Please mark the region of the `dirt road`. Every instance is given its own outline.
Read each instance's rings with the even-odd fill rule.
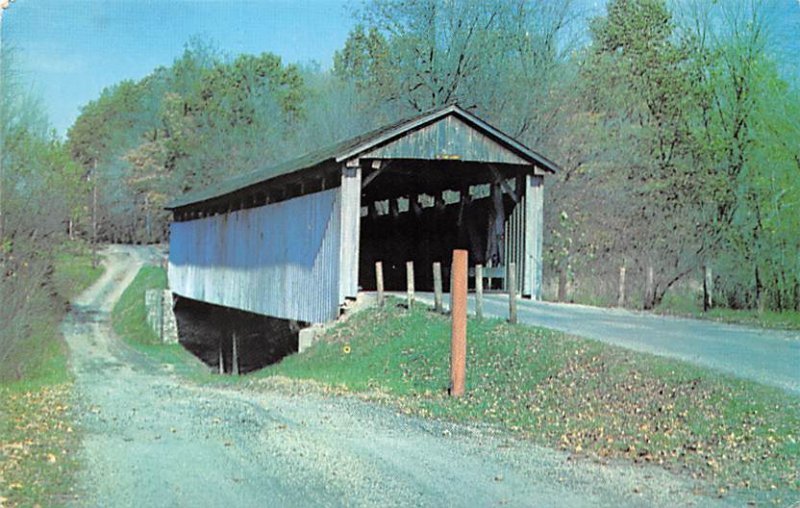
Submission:
[[[213,388],[196,386],[175,376],[169,369],[129,349],[111,334],[108,312],[148,255],[146,250],[116,247],[106,251],[107,271],[104,277],[82,295],[64,327],[72,353],[72,364],[77,380],[85,439],[82,458],[86,466],[77,489],[82,493],[80,505],[117,507],[204,506],[642,506],[720,505],[721,501],[691,495],[694,485],[661,470],[627,465],[599,465],[586,460],[569,460],[567,455],[514,440],[491,429],[428,421],[400,415],[391,410],[347,397],[329,397],[315,391],[294,395],[269,383],[255,388]]]

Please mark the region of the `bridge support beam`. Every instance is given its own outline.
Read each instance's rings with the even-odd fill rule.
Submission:
[[[240,372],[239,371],[239,366],[238,343],[238,337],[235,331],[232,335],[232,365],[231,370],[232,375],[238,376]]]
[[[355,298],[358,293],[358,280],[360,241],[361,202],[362,171],[360,166],[349,166],[345,164],[342,169],[340,196],[341,209],[340,222],[341,226],[340,233],[340,255],[339,262],[340,286],[339,294],[340,304],[344,303],[346,298]]]

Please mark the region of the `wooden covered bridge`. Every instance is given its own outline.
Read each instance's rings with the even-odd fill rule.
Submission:
[[[328,322],[337,318],[342,305],[361,291],[375,290],[374,262],[383,261],[387,290],[405,288],[405,261],[415,261],[417,289],[431,288],[431,262],[449,266],[453,248],[468,249],[470,267],[481,263],[500,286],[509,262],[515,262],[522,295],[540,299],[542,274],[543,177],[557,169],[552,162],[458,106],[452,105],[388,126],[276,166],[239,176],[180,198],[169,205],[175,216],[170,229],[169,282],[172,292],[180,297],[272,317],[308,323]]]

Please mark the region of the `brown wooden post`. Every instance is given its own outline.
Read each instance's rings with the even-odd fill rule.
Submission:
[[[703,290],[704,294],[703,303],[703,309],[705,313],[712,308],[713,304],[713,281],[712,270],[710,266],[706,264],[704,267],[704,277]]]
[[[617,307],[624,307],[625,299],[625,286],[626,268],[622,265],[619,272],[619,289]]]
[[[478,263],[475,267],[475,293],[476,305],[475,304],[476,317],[481,320],[483,316],[483,265]]]
[[[451,357],[450,368],[451,378],[450,395],[454,397],[462,396],[465,392],[466,346],[467,322],[466,318],[467,310],[467,286],[468,254],[466,250],[457,250],[453,251],[452,272],[453,287],[451,289],[452,302],[451,315]]]
[[[235,332],[232,335],[232,374],[238,376],[239,374],[238,344],[238,338]]]
[[[384,284],[382,262],[379,261],[375,263],[376,282],[377,298],[378,306],[382,307],[384,304]]]
[[[433,262],[433,272],[434,294],[435,311],[440,313],[443,312],[442,277],[441,262]]]
[[[512,262],[509,265],[507,280],[509,299],[509,322],[513,324],[517,323],[517,310],[516,267],[516,263]]]
[[[414,286],[414,266],[413,261],[409,261],[406,263],[407,279],[407,304],[409,309],[411,309],[413,305],[415,289]]]

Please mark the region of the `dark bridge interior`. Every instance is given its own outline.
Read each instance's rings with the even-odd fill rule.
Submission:
[[[511,165],[478,163],[457,161],[403,160],[394,159],[370,165],[380,167],[363,172],[360,250],[359,285],[363,290],[376,290],[375,262],[382,261],[385,290],[397,291],[406,289],[406,261],[414,261],[415,289],[430,292],[433,288],[432,263],[439,261],[442,265],[444,291],[449,291],[449,269],[454,249],[468,249],[470,268],[477,264],[500,266],[504,264],[502,226],[519,201],[517,178],[523,175],[522,168]]]
[[[180,297],[175,306],[180,342],[187,349],[209,366],[218,369],[221,354],[225,373],[232,372],[233,335],[237,336],[237,352],[240,374],[251,372],[280,361],[284,357],[297,351],[298,341],[298,327],[289,321],[247,312]]]

